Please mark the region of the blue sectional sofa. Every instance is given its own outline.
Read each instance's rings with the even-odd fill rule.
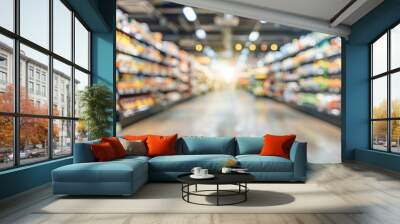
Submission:
[[[105,162],[96,162],[89,145],[100,142],[94,141],[75,144],[74,163],[56,169],[52,171],[53,190],[54,194],[80,195],[132,195],[143,185],[147,182],[175,181],[178,175],[189,172],[194,167],[199,166],[208,169],[212,172],[217,172],[230,160],[236,160],[241,167],[246,169],[256,177],[256,181],[263,182],[275,182],[279,181],[292,182],[304,182],[306,178],[307,154],[306,143],[296,142],[292,146],[289,159],[272,156],[262,156],[258,155],[263,145],[263,137],[198,137],[190,136],[178,138],[176,146],[177,155],[152,157],[140,156],[128,156],[121,159]]]

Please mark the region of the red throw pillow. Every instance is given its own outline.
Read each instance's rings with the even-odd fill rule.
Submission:
[[[117,157],[115,154],[115,152],[111,144],[107,142],[103,142],[98,144],[93,144],[91,145],[91,149],[97,161],[103,162],[104,161],[108,161],[116,159]]]
[[[268,134],[264,136],[264,144],[262,149],[261,150],[260,155],[265,156],[278,156],[290,159],[290,151],[291,147],[295,140],[296,136],[296,135],[275,136]]]
[[[114,151],[117,158],[121,158],[126,156],[126,151],[121,143],[117,137],[103,137],[101,140],[101,142],[108,142],[112,147]]]
[[[148,149],[148,156],[152,157],[156,156],[169,155],[175,155],[176,153],[176,146],[177,134],[170,136],[166,136],[150,135],[148,136],[146,141]]]

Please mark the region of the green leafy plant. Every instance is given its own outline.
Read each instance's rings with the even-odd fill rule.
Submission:
[[[80,99],[79,106],[81,107],[82,111],[81,119],[83,120],[88,130],[88,137],[92,140],[111,135],[108,131],[112,125],[113,103],[113,95],[109,88],[104,85],[100,84],[96,84],[85,88],[80,94]]]

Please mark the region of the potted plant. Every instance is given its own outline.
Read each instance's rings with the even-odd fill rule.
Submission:
[[[107,86],[100,84],[96,84],[91,86],[87,87],[80,93],[79,104],[81,110],[81,121],[78,122],[80,128],[83,128],[80,126],[85,126],[87,130],[87,135],[90,140],[96,139],[107,136],[110,136],[109,130],[112,125],[113,106],[113,95]]]

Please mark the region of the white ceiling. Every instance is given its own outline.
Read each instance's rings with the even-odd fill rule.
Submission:
[[[246,0],[168,0],[181,4],[235,15],[249,18],[263,20],[275,23],[309,30],[337,35],[345,37],[351,33],[350,26],[382,2],[384,0]],[[344,8],[347,8],[341,14],[340,12]],[[336,16],[339,12],[339,17],[335,17]],[[349,3],[350,7],[346,7]]]

